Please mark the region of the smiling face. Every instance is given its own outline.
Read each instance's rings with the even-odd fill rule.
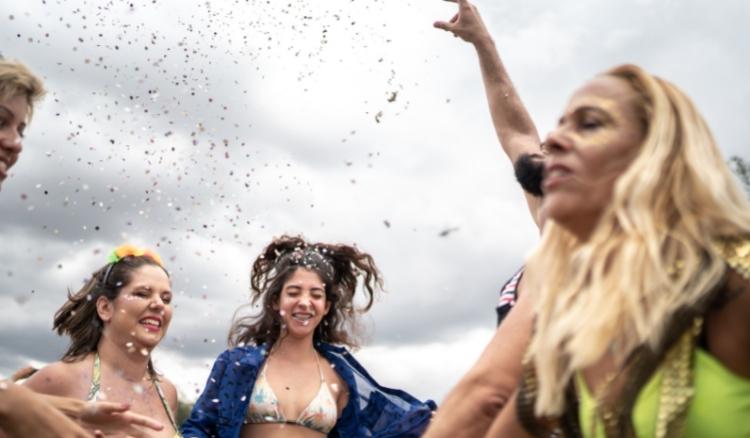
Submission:
[[[26,124],[27,117],[29,109],[26,96],[20,95],[8,99],[0,101],[0,186],[7,177],[9,169],[15,164],[22,149],[22,139]]]
[[[584,241],[596,225],[599,218],[610,202],[615,182],[636,156],[645,135],[644,125],[636,105],[637,94],[625,80],[611,76],[599,76],[590,81],[573,95],[557,127],[548,137],[544,149],[548,153],[543,184],[544,198],[542,206],[545,215],[564,227]]]
[[[282,322],[286,329],[287,334],[296,338],[312,337],[316,328],[330,309],[330,302],[326,299],[325,286],[318,274],[313,271],[303,268],[297,268],[287,281],[283,284],[277,304],[274,306],[274,310],[278,311]]]
[[[138,268],[131,273],[130,280],[120,291],[116,299],[111,301],[104,297],[100,297],[97,306],[101,318],[105,325],[104,336],[115,342],[122,343],[130,350],[142,352],[143,347],[149,352],[164,338],[172,316],[172,295],[170,281],[165,271],[159,266],[148,264]]]

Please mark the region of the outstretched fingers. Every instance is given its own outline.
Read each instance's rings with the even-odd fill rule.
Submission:
[[[126,412],[121,415],[125,421],[132,425],[139,426],[151,429],[155,431],[159,431],[164,429],[164,425],[161,423],[149,417],[131,412]]]
[[[110,415],[125,412],[129,409],[129,405],[125,403],[108,402],[102,401],[94,402],[88,403],[85,409],[85,413],[92,416],[101,415]]]
[[[453,29],[454,25],[457,21],[459,17],[458,13],[452,17],[450,21],[446,22],[447,21],[438,21],[434,22],[433,26],[436,28],[451,32]]]

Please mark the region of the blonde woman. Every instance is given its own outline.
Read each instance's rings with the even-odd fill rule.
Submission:
[[[488,436],[546,436],[556,431],[564,436],[702,436],[750,437],[750,235],[750,205],[721,156],[706,123],[687,96],[670,83],[627,64],[595,77],[573,95],[556,128],[548,137],[542,209],[549,219],[540,246],[528,262],[529,282],[527,290],[535,296],[535,332],[527,353],[522,381],[514,398],[493,424]]]

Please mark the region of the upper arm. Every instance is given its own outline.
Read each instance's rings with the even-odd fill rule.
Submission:
[[[517,393],[514,393],[507,406],[496,418],[486,436],[486,438],[501,437],[508,437],[521,438],[532,437],[523,427],[521,424],[517,414]]]
[[[540,154],[540,140],[536,132],[530,133],[510,132],[502,133],[498,130],[498,135],[505,151],[513,167],[521,155]],[[538,228],[541,228],[538,212],[541,204],[541,198],[530,194],[522,189],[532,219],[536,224]]]
[[[498,130],[497,133],[505,152],[513,165],[519,157],[524,154],[537,154],[541,153],[540,147],[541,141],[536,131],[532,132],[520,132],[511,128],[505,128],[505,130]]]
[[[522,359],[531,336],[533,309],[530,296],[526,293],[520,293],[516,304],[496,331],[492,339],[466,377],[473,385],[488,388],[503,401],[507,401],[514,390],[521,376],[522,368]]]
[[[25,381],[23,385],[36,392],[51,395],[67,397],[77,397],[81,394],[75,394],[76,386],[74,382],[76,379],[75,372],[72,365],[61,362],[56,362],[42,368]]]
[[[710,312],[706,320],[707,339],[710,353],[720,361],[731,371],[750,380],[750,282],[735,271],[729,269],[726,287],[728,300],[721,307]]]

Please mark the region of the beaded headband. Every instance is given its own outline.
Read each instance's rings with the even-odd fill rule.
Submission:
[[[323,271],[324,276],[333,280],[335,271],[333,264],[326,254],[329,251],[325,248],[319,249],[316,247],[306,247],[304,248],[296,248],[292,251],[280,257],[276,264],[278,266],[287,263],[292,266],[297,266],[312,270]]]

